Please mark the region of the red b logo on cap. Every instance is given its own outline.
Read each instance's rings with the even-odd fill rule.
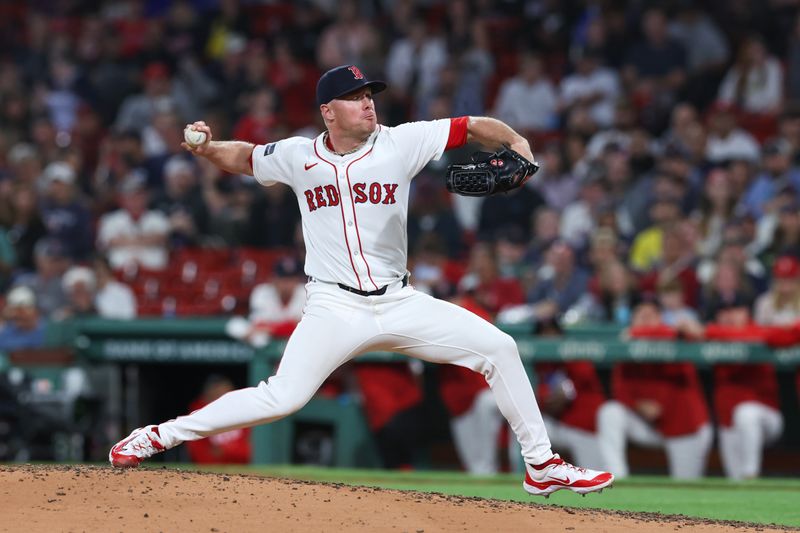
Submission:
[[[351,66],[347,68],[353,73],[354,79],[359,80],[364,79],[364,76],[360,70],[357,66]]]

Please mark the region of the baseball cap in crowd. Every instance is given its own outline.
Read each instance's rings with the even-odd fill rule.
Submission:
[[[142,78],[146,81],[168,78],[170,74],[167,65],[161,62],[151,62],[143,69],[142,74]]]
[[[762,156],[781,155],[790,156],[793,150],[791,143],[787,139],[777,138],[767,141],[762,148]]]
[[[57,161],[49,164],[45,169],[43,173],[44,180],[47,185],[49,185],[57,181],[67,184],[73,184],[75,181],[75,172],[71,166],[64,162]]]
[[[33,145],[21,142],[12,146],[7,153],[7,159],[10,164],[17,165],[27,160],[37,158],[37,152]]]
[[[383,91],[387,86],[385,82],[377,80],[368,80],[358,67],[351,65],[345,65],[328,70],[322,75],[317,84],[316,95],[318,105],[326,104],[332,100],[343,96],[356,90],[366,87],[371,87],[373,94]]]
[[[142,171],[133,170],[123,180],[119,187],[119,193],[126,194],[146,189],[147,185],[147,179]]]
[[[800,261],[796,258],[792,256],[782,256],[777,259],[773,266],[773,278],[790,279],[794,279],[800,277]]]
[[[90,290],[94,290],[96,283],[96,278],[94,272],[89,268],[82,266],[76,266],[69,269],[62,277],[62,288],[69,293],[77,284],[82,283]]]
[[[164,166],[163,174],[167,178],[182,173],[193,173],[193,164],[181,156],[172,156]]]
[[[43,257],[60,258],[67,257],[67,252],[63,244],[54,238],[46,237],[38,240],[34,247],[34,253],[35,257]]]
[[[36,303],[36,298],[32,289],[26,286],[18,286],[8,292],[6,299],[6,304],[8,308],[23,307],[35,307]]]
[[[274,267],[274,272],[277,277],[293,277],[303,275],[303,268],[298,260],[290,256],[286,256],[279,260]]]

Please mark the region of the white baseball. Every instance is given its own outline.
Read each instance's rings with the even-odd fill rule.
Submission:
[[[205,143],[207,137],[205,132],[195,130],[188,127],[184,131],[184,138],[187,144],[194,147],[199,146]]]

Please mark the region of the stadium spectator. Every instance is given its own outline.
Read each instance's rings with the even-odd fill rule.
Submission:
[[[45,197],[40,207],[43,222],[47,231],[47,236],[58,241],[72,259],[78,261],[85,259],[90,255],[93,243],[91,217],[90,213],[83,200],[79,198],[76,189],[76,175],[72,167],[67,162],[53,162],[45,168],[42,178]]]
[[[131,264],[137,264],[144,267],[158,270],[166,268],[168,255],[166,245],[169,229],[169,221],[162,212],[148,209],[149,193],[146,188],[146,178],[140,173],[130,173],[119,188],[119,200],[122,208],[105,215],[100,219],[98,230],[98,248],[108,254],[112,268],[119,269]]]
[[[420,238],[412,255],[409,270],[414,281],[415,289],[445,300],[454,293],[454,281],[448,278],[448,254],[440,237],[434,233],[427,233]]]
[[[537,320],[546,320],[555,318],[566,311],[571,306],[576,303],[588,285],[588,274],[576,264],[575,253],[571,247],[564,242],[558,241],[551,245],[546,254],[545,262],[537,273],[536,283],[528,295],[527,301],[534,305],[534,314]]]
[[[174,156],[167,161],[164,170],[165,189],[153,202],[153,207],[162,213],[168,218],[169,226],[169,244],[172,249],[199,244],[207,228],[208,222],[206,208],[196,176],[196,169],[192,163],[179,156]]]
[[[13,289],[6,294],[3,321],[0,327],[0,351],[11,351],[30,348],[37,348],[43,346],[45,342],[46,321],[37,310],[36,298],[34,293],[29,287],[21,286]]]
[[[753,302],[754,291],[743,275],[742,266],[733,261],[728,260],[718,263],[713,278],[704,288],[703,295],[704,303],[702,313],[704,320],[712,321],[720,310],[728,308],[734,304],[741,304],[749,308],[748,302]]]
[[[537,158],[541,165],[541,168],[532,184],[549,206],[557,210],[561,211],[578,198],[581,190],[581,184],[579,178],[567,168],[567,160],[566,155],[560,143],[556,142],[550,142],[543,146],[541,152]]]
[[[789,187],[795,194],[795,202],[799,199],[798,195],[800,190],[800,168],[793,166],[794,152],[791,144],[788,140],[777,138],[765,143],[762,153],[762,160],[763,172],[756,176],[745,193],[743,201],[750,215],[757,219],[781,206],[774,201],[783,187]]]
[[[686,52],[679,42],[670,37],[668,30],[668,20],[664,11],[657,7],[650,7],[642,15],[642,30],[644,39],[628,49],[628,53],[623,70],[623,79],[638,106],[642,109],[643,119],[650,128],[657,129],[662,127],[669,111],[676,100],[677,94],[685,85],[687,63]]]
[[[257,285],[253,290],[250,297],[250,319],[253,324],[273,324],[285,322],[298,322],[302,317],[306,298],[304,285],[301,279],[303,275],[303,266],[295,259],[286,255],[275,264],[273,277],[270,283]]]
[[[560,223],[560,237],[577,249],[583,249],[589,241],[590,236],[595,229],[601,213],[610,208],[610,200],[608,194],[609,186],[605,164],[595,163],[582,178],[580,192],[578,198],[567,206],[562,212]]]
[[[525,185],[521,187],[511,195],[493,195],[485,198],[481,204],[478,231],[479,238],[490,239],[506,228],[514,227],[524,235],[526,239],[530,237],[530,214],[535,212],[537,208],[545,204],[545,202],[533,186],[530,179]]]
[[[280,124],[275,112],[275,96],[272,91],[266,88],[262,88],[247,96],[248,110],[239,120],[233,128],[233,137],[238,140],[255,144],[265,144],[281,137],[275,130]]]
[[[627,441],[644,446],[666,449],[670,475],[675,478],[690,479],[701,477],[705,470],[707,455],[712,443],[713,436],[703,392],[695,367],[690,363],[617,363],[612,370],[612,399],[602,405],[597,413],[597,437],[605,468],[610,468],[621,477],[627,477],[630,472],[626,456]],[[634,310],[630,333],[633,338],[654,338],[669,339],[675,337],[675,331],[663,324],[658,307],[652,302],[643,302]]]
[[[599,127],[604,128],[610,127],[614,120],[614,106],[621,93],[619,78],[615,71],[601,66],[601,51],[586,47],[576,49],[573,53],[574,72],[562,80],[559,88],[561,111],[568,113],[574,108],[580,106],[588,109],[592,119]]]
[[[703,8],[691,2],[683,2],[679,5],[677,16],[669,25],[669,34],[682,45],[687,54],[687,66],[688,76],[686,88],[686,97],[697,105],[706,106],[714,97],[718,85],[730,56],[730,51],[727,39],[722,30]]]
[[[454,258],[461,256],[463,249],[463,233],[451,208],[447,205],[446,191],[440,181],[426,176],[420,176],[415,179],[409,209],[409,214],[407,226],[409,248],[414,249],[419,241],[424,235],[432,233],[438,235],[446,249],[448,256]]]
[[[504,82],[500,89],[493,115],[516,129],[521,130],[547,131],[557,127],[558,97],[555,86],[545,74],[542,58],[538,55],[529,52],[520,55],[518,74]]]
[[[35,268],[34,248],[37,242],[45,236],[46,229],[37,208],[36,195],[35,191],[31,186],[20,183],[13,187],[9,194],[10,199],[6,213],[8,217],[4,223],[8,233],[8,237],[13,249],[18,268],[23,272],[32,272]]]
[[[47,238],[42,238],[36,244],[34,250],[35,271],[17,277],[14,281],[14,286],[25,286],[31,288],[35,296],[36,305],[44,318],[49,318],[66,304],[66,297],[63,291],[61,278],[70,265],[70,260],[62,245],[57,241]]]
[[[490,314],[494,315],[505,308],[524,303],[524,294],[518,279],[501,277],[497,260],[496,251],[493,245],[489,243],[477,243],[471,250],[468,272],[460,282],[474,287],[474,298],[477,303]]]
[[[641,277],[640,282],[641,289],[652,294],[656,292],[658,284],[677,279],[682,286],[684,302],[693,309],[698,307],[700,299],[700,285],[696,271],[697,262],[696,249],[690,239],[690,233],[687,229],[690,225],[683,222],[666,227],[662,237],[662,251],[660,260],[654,264],[652,270]]]
[[[247,245],[271,248],[285,248],[293,246],[300,216],[296,197],[290,188],[282,184],[277,184],[268,187],[257,188],[253,193],[253,201],[249,215]]]
[[[661,261],[663,254],[663,240],[666,229],[673,225],[676,225],[682,214],[679,200],[675,198],[656,198],[650,209],[650,219],[653,225],[637,234],[631,247],[630,258],[630,263],[638,272],[647,272]]]
[[[92,264],[96,282],[96,292],[94,302],[100,317],[111,319],[130,320],[137,317],[137,304],[135,295],[129,286],[116,280],[108,260],[103,255],[96,255]]]
[[[524,258],[525,267],[534,272],[540,268],[544,262],[546,253],[550,246],[559,239],[560,216],[558,210],[547,206],[542,206],[535,211],[532,216],[532,227],[533,237],[528,243]]]
[[[349,64],[358,64],[367,72],[375,71],[380,61],[380,37],[368,19],[359,13],[358,1],[352,0],[346,0],[337,4],[336,19],[320,34],[317,45],[317,63],[321,70],[325,71],[340,65]]]
[[[188,453],[192,462],[199,464],[248,464],[251,460],[250,428],[235,429],[187,444]],[[234,390],[233,384],[229,378],[216,374],[212,374],[206,378],[201,395],[190,403],[189,410],[193,411],[201,408],[226,393]]]
[[[53,318],[59,320],[97,316],[97,310],[95,306],[96,286],[96,279],[94,274],[91,269],[83,266],[74,266],[66,271],[62,279],[62,287],[67,299],[67,305],[56,312]]]
[[[708,119],[708,136],[706,144],[706,158],[711,162],[717,164],[728,162],[734,160],[742,160],[757,164],[760,158],[760,149],[757,141],[750,133],[739,127],[735,114],[731,105],[723,102],[717,102],[710,108]]]
[[[757,256],[767,266],[771,265],[778,255],[789,254],[800,257],[800,203],[796,199],[796,194],[793,187],[784,187],[770,204],[770,209],[762,218],[757,221],[756,238],[747,248],[750,253]]]
[[[720,86],[718,98],[722,103],[735,106],[740,110],[750,113],[759,114],[776,115],[781,109],[784,82],[782,68],[778,60],[770,55],[762,39],[758,35],[753,35],[740,44],[737,60],[725,76]]]
[[[633,310],[640,299],[637,289],[636,282],[632,272],[621,262],[615,259],[611,259],[606,263],[597,266],[597,294],[592,296],[591,309],[587,311],[590,318],[603,322],[612,323],[622,327],[630,325]]]
[[[701,199],[698,207],[692,215],[693,220],[698,223],[701,240],[698,252],[701,257],[714,257],[721,247],[724,228],[732,218],[736,200],[728,172],[723,167],[710,171],[706,178]]]
[[[756,299],[754,318],[756,323],[769,326],[792,326],[800,323],[800,261],[795,257],[787,255],[780,257],[776,260],[772,269],[772,279],[769,290]]]
[[[702,334],[702,328],[697,311],[685,304],[684,297],[683,288],[679,280],[673,278],[660,281],[658,285],[658,302],[661,309],[661,318],[664,325],[671,327],[684,332],[689,331],[694,332],[694,337]]]

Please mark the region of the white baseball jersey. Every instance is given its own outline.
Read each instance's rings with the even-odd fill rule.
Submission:
[[[252,155],[254,177],[264,186],[279,182],[290,186],[296,194],[301,214],[306,251],[305,274],[323,281],[340,283],[366,291],[373,291],[405,276],[407,260],[407,239],[406,224],[411,180],[429,161],[440,158],[445,149],[462,145],[466,140],[466,118],[409,123],[394,127],[378,126],[362,148],[353,153],[341,156],[334,153],[324,143],[324,133],[314,139],[294,137],[269,144],[256,146]]]

